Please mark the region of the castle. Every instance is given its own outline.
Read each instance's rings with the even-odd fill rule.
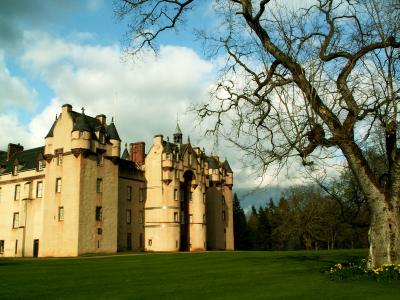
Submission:
[[[130,143],[128,151],[127,144],[121,156],[121,140],[113,120],[107,125],[105,114],[92,117],[72,110],[72,106],[66,103],[45,138],[44,147],[25,150],[21,145],[9,144],[7,151],[0,151],[0,257],[46,257],[75,256],[91,253],[115,253],[119,251],[179,251],[234,250],[232,199],[233,173],[227,161],[222,161],[216,156],[207,156],[204,150],[182,141],[182,133],[178,124],[173,137],[173,142],[164,139],[162,135],[156,135],[150,148],[145,155],[145,142]]]

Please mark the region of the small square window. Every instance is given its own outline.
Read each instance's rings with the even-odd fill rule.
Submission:
[[[132,188],[131,186],[127,186],[127,200],[130,201],[132,200]]]
[[[148,246],[152,246],[152,239],[148,239]]]
[[[4,240],[0,240],[0,254],[3,254],[4,252]]]
[[[102,219],[102,206],[96,206],[96,221],[101,221]]]
[[[14,200],[18,200],[20,199],[21,187],[19,184],[15,186],[15,189]]]
[[[146,197],[146,188],[140,188],[139,191],[139,202],[141,202],[145,201]]]
[[[56,181],[56,193],[61,193],[62,182],[61,178],[57,178]]]
[[[177,201],[178,201],[178,190],[176,189],[174,189],[174,200]]]
[[[139,223],[143,223],[143,211],[140,211],[139,214]]]
[[[62,206],[61,205],[58,209],[58,221],[63,221],[64,219],[64,207]]]
[[[126,211],[126,220],[127,224],[131,224],[131,215],[132,217],[131,211],[132,210],[128,209]]]
[[[62,165],[63,159],[63,153],[59,153],[57,156],[57,165]]]
[[[19,228],[19,213],[14,213],[13,216],[13,228]]]
[[[102,193],[103,189],[103,182],[101,178],[97,178],[96,185],[96,192],[98,193]]]
[[[178,212],[174,212],[174,222],[179,222],[179,216]]]
[[[43,190],[43,182],[39,181],[38,183],[37,181],[36,194],[36,198],[42,198]]]
[[[102,235],[102,228],[97,228],[97,233],[98,235]]]

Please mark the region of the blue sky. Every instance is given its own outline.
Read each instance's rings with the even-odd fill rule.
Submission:
[[[0,0],[0,126],[3,132],[0,136],[0,149],[6,149],[8,142],[20,143],[29,148],[43,145],[45,136],[62,104],[69,103],[79,112],[82,106],[89,115],[105,113],[109,120],[115,115],[117,128],[124,143],[144,140],[148,148],[151,144],[153,136],[160,133],[171,136],[175,127],[177,114],[185,139],[189,134],[193,144],[206,147],[208,153],[219,154],[222,158],[227,157],[235,172],[238,186],[253,186],[255,181],[251,171],[241,166],[238,151],[224,143],[217,145],[203,136],[204,126],[198,124],[194,113],[188,112],[192,106],[208,100],[208,93],[218,68],[203,56],[200,42],[196,42],[192,35],[194,27],[212,28],[216,24],[209,1],[200,1],[193,13],[196,17],[188,20],[185,27],[178,32],[169,32],[161,37],[159,57],[146,52],[140,61],[123,60],[120,43],[127,29],[126,22],[117,20],[113,12],[113,1],[109,0]]]

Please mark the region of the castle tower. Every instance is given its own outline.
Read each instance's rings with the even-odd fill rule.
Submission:
[[[177,146],[178,145],[182,144],[182,133],[180,127],[179,128],[179,124],[177,121],[177,125],[176,127],[174,135],[173,133],[174,142]]]

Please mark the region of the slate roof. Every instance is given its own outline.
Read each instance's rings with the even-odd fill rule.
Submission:
[[[124,150],[122,155],[121,158],[121,159],[125,160],[129,160],[129,153],[126,147],[125,146],[125,150]]]
[[[233,172],[227,160],[225,160],[223,164],[224,169],[229,173],[233,173]]]
[[[44,151],[44,147],[35,148],[19,152],[12,156],[8,162],[7,159],[7,152],[0,151],[0,164],[2,168],[5,168],[5,170],[2,174],[11,173],[13,168],[14,163],[17,159],[19,164],[22,168],[19,169],[19,172],[35,169],[37,165],[38,158],[42,158]]]
[[[95,133],[96,130],[101,129],[102,125],[100,121],[93,117],[87,115],[83,113],[79,113],[74,111],[69,111],[74,123],[73,131],[87,131],[92,133],[92,138],[97,140]],[[110,125],[105,125],[106,135],[108,139],[115,139],[121,141],[119,135],[115,126],[113,120]],[[55,120],[46,137],[53,137],[54,133],[54,129],[58,120],[59,119]]]

